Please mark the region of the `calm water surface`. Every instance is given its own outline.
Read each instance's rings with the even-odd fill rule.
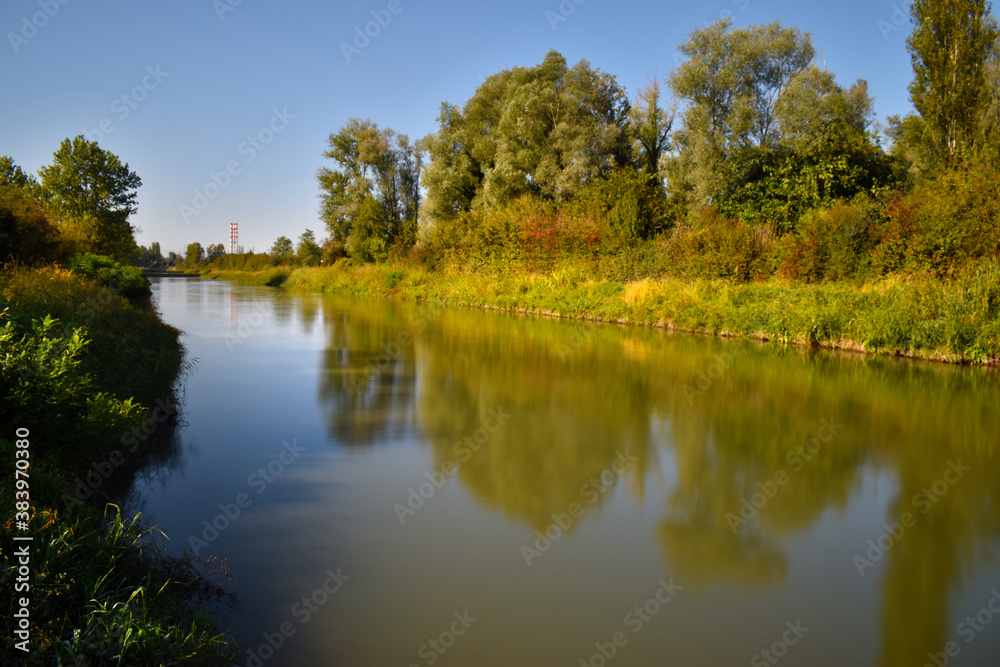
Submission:
[[[243,665],[974,665],[1000,665],[1000,382],[995,371],[828,354],[606,326],[593,326],[391,302],[296,295],[213,282],[162,280],[154,283],[155,300],[166,321],[180,328],[195,370],[185,382],[185,421],[177,456],[136,483],[136,508],[171,536],[170,549],[226,561],[240,601],[225,621],[245,644]]]

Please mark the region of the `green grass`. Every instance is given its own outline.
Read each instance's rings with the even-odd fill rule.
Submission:
[[[572,262],[546,273],[531,273],[514,269],[507,272],[429,272],[422,265],[405,263],[353,266],[344,261],[327,268],[292,269],[283,282],[284,289],[429,301],[510,311],[661,327],[692,332],[773,340],[782,343],[858,350],[871,353],[906,356],[960,363],[995,363],[1000,357],[1000,264],[991,260],[969,265],[960,275],[945,280],[930,276],[891,276],[861,284],[846,281],[811,283],[775,278],[760,282],[737,282],[721,279],[664,277],[627,283],[588,279],[589,270]],[[239,274],[209,272],[207,277],[222,279],[242,278]]]

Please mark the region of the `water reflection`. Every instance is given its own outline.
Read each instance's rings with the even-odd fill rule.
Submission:
[[[864,530],[853,529],[839,537],[843,552],[800,565],[822,579],[847,582],[861,577],[881,590],[880,664],[920,664],[954,637],[955,597],[996,564],[1000,524],[1000,462],[995,441],[1000,430],[1000,392],[996,372],[667,335],[659,332],[515,318],[454,310],[434,311],[409,306],[329,300],[304,302],[301,324],[310,330],[321,319],[326,340],[319,393],[331,439],[365,449],[416,432],[433,453],[436,470],[449,470],[473,499],[534,530],[543,531],[575,503],[602,507],[619,487],[642,509],[650,483],[662,486],[655,536],[669,570],[695,589],[776,587],[786,584],[792,562],[803,559],[792,540],[817,530],[826,517],[842,517],[858,501],[865,478],[877,478],[893,497],[886,507],[861,508],[871,516]],[[863,572],[842,553],[862,555],[908,513],[913,524]],[[476,433],[492,409],[512,415],[475,448],[458,456],[457,444]],[[624,451],[635,460],[606,490],[593,485]],[[927,494],[956,465],[968,467],[956,481]],[[565,529],[570,534],[586,523],[589,514]],[[851,601],[833,602],[849,615]]]

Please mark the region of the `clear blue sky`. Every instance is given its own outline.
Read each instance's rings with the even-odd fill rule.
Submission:
[[[426,0],[367,0],[355,3],[330,3],[313,0],[203,0],[93,2],[84,0],[4,0],[0,13],[3,42],[0,46],[0,150],[31,173],[49,162],[62,139],[82,134],[94,139],[105,123],[99,145],[116,154],[143,178],[136,223],[141,244],[160,241],[163,251],[182,251],[188,242],[228,244],[228,223],[239,221],[242,245],[262,252],[281,234],[294,239],[308,227],[321,239],[327,235],[319,218],[315,170],[324,164],[325,140],[352,116],[365,117],[416,139],[434,131],[440,102],[464,103],[484,78],[505,68],[538,64],[550,48],[560,51],[571,65],[581,59],[617,76],[631,97],[655,74],[662,79],[675,67],[676,47],[695,29],[729,13],[737,27],[775,21],[809,31],[827,66],[845,87],[860,77],[868,80],[879,118],[911,109],[906,89],[912,74],[905,43],[909,22],[891,33],[894,6],[906,9],[909,3],[860,0],[821,3],[786,0],[717,0],[699,4],[591,0],[562,2],[567,18],[553,26],[545,12],[559,13],[560,0],[477,3],[433,3]],[[371,12],[391,19],[349,63],[340,43],[353,43],[356,29],[373,20]],[[194,191],[212,183],[210,172],[222,172],[234,165],[226,188],[208,187],[211,200],[196,202]],[[179,207],[205,207],[186,222]],[[257,148],[247,140],[258,135]]]

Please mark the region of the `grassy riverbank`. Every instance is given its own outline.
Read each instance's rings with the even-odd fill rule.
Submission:
[[[208,271],[206,277],[251,285],[281,285],[284,289],[430,301],[508,311],[660,327],[707,334],[757,338],[790,343],[964,363],[992,364],[1000,358],[1000,263],[985,261],[970,265],[953,278],[891,276],[864,283],[844,282],[804,283],[800,281],[772,278],[764,281],[739,283],[720,279],[660,277],[628,282],[589,279],[585,271],[572,265],[543,274],[512,273],[431,272],[419,265],[403,263],[353,266],[343,261],[330,268],[274,268],[256,272]]]
[[[219,598],[224,593],[201,575],[190,560],[165,557],[155,538],[159,532],[125,516],[106,499],[131,482],[133,472],[168,449],[177,416],[172,389],[184,363],[177,330],[163,323],[150,305],[148,284],[139,271],[91,256],[70,263],[73,268],[7,268],[0,276],[0,492],[3,527],[0,544],[4,558],[0,584],[0,603],[13,614],[27,602],[28,618],[17,622],[30,633],[26,652],[16,647],[26,637],[12,626],[1,654],[3,664],[198,665],[230,664],[235,655],[235,644],[216,630],[213,617],[197,609],[200,602]],[[31,542],[13,540],[30,535]],[[20,551],[27,544],[26,561]]]

